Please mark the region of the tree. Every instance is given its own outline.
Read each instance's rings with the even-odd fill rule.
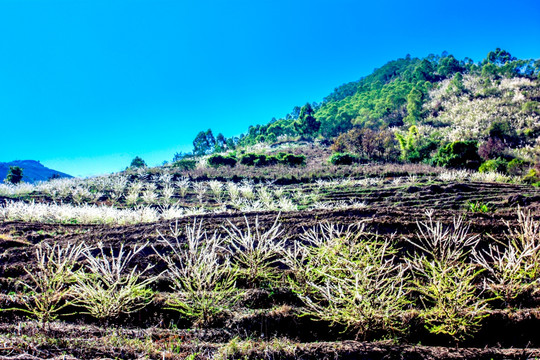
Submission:
[[[432,82],[436,80],[436,76],[435,78],[434,73],[435,72],[433,64],[429,60],[425,59],[423,59],[413,72],[413,78],[416,82],[419,81],[428,81]]]
[[[456,95],[460,95],[465,89],[463,82],[463,77],[461,73],[456,73],[450,82],[450,84],[447,90],[450,94],[452,92],[456,94]]]
[[[145,162],[141,157],[137,156],[132,160],[130,167],[131,168],[140,168],[145,167],[147,166]]]
[[[407,122],[412,125],[415,125],[420,118],[422,110],[422,99],[423,95],[422,92],[415,87],[410,92],[407,97],[407,109],[408,115],[406,119]]]
[[[478,153],[477,141],[455,141],[439,149],[434,162],[437,165],[452,168],[465,168],[477,170],[481,163],[481,159]]]
[[[299,106],[295,106],[292,111],[292,112],[286,115],[286,119],[290,120],[294,120],[298,119],[301,109]]]
[[[174,163],[183,159],[192,155],[189,153],[185,153],[181,151],[180,152],[176,152],[173,157],[172,162]]]
[[[310,136],[314,136],[318,132],[321,125],[320,121],[317,120],[314,116],[314,111],[311,104],[307,103],[301,108],[298,120],[294,124],[295,130],[301,135]]]
[[[510,61],[514,61],[517,59],[514,57],[508,52],[499,48],[498,48],[494,51],[492,51],[488,53],[487,58],[487,62],[500,66],[505,64]]]
[[[214,137],[211,129],[208,129],[206,132],[202,131],[198,133],[193,142],[193,154],[198,155],[204,155],[212,153],[214,151],[216,144],[216,140]]]
[[[398,141],[401,153],[401,160],[408,162],[418,162],[419,158],[417,147],[417,144],[419,140],[419,135],[417,127],[413,124],[409,129],[407,134],[403,135],[398,132],[395,133],[396,138]]]
[[[216,138],[215,147],[215,151],[218,152],[222,152],[226,150],[227,150],[227,140],[223,134],[221,133],[219,133]]]
[[[17,166],[10,166],[6,179],[9,183],[13,184],[17,184],[21,182],[23,177],[23,169]]]
[[[451,55],[448,56],[441,59],[437,70],[440,75],[446,78],[447,78],[453,75],[454,73],[463,71],[463,69],[458,61]]]
[[[498,74],[498,70],[496,66],[492,63],[486,63],[482,68],[481,72],[481,76],[486,79],[496,78]]]
[[[231,137],[226,139],[227,148],[233,150],[231,149],[235,149],[238,144],[239,140],[239,138],[237,137]]]

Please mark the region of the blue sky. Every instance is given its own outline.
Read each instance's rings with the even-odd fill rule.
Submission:
[[[274,1],[88,0],[0,0],[0,121],[3,133],[0,160],[35,159],[54,169],[81,176],[120,171],[138,154],[152,166],[171,159],[175,151],[191,151],[191,143],[197,132],[210,128],[227,136],[240,135],[251,124],[268,122],[271,118],[284,116],[295,106],[322,99],[340,84],[358,79],[389,61],[409,54],[419,57],[446,51],[461,59],[467,56],[477,61],[498,46],[521,58],[540,58],[540,2],[536,0],[494,1],[348,1],[342,0]]]

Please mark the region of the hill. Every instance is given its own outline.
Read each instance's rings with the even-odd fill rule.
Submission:
[[[64,177],[71,178],[72,176],[61,172],[56,170],[50,169],[42,165],[39,161],[31,160],[16,160],[9,162],[0,162],[0,179],[5,179],[8,173],[10,166],[17,166],[23,169],[23,181],[29,183],[33,183],[37,181],[45,181],[49,179],[54,176],[57,177]]]
[[[524,175],[538,163],[537,157],[540,152],[540,60],[516,58],[506,51],[498,48],[487,54],[486,58],[476,63],[468,58],[460,60],[447,53],[419,58],[409,56],[389,62],[361,79],[341,85],[319,103],[308,103],[301,107],[297,105],[291,113],[280,119],[273,119],[266,124],[250,126],[247,132],[238,137],[226,138],[220,133],[215,138],[211,130],[201,131],[194,140],[193,155],[202,155],[230,150],[237,152],[243,148],[258,144],[274,145],[289,141],[306,140],[317,140],[331,147],[334,152],[349,153],[360,162],[390,162],[423,163],[448,167],[465,167],[475,170],[496,171],[513,175]],[[534,182],[540,181],[540,164],[532,175]]]

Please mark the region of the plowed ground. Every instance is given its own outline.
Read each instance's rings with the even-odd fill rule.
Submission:
[[[385,341],[359,341],[354,332],[336,325],[298,316],[296,310],[303,305],[295,295],[285,288],[249,290],[232,314],[220,319],[208,329],[196,329],[174,311],[164,309],[163,296],[158,296],[155,302],[139,312],[102,324],[85,315],[72,315],[52,324],[50,330],[41,330],[20,311],[0,311],[0,359],[65,358],[156,358],[211,358],[225,344],[240,342],[245,348],[242,356],[252,359],[300,359],[524,359],[540,357],[540,299],[524,299],[520,309],[497,308],[484,322],[481,331],[457,347],[446,339],[429,334],[420,322],[410,324],[410,332],[405,338]],[[278,213],[274,212],[241,213],[236,211],[198,216],[207,231],[223,233],[229,222],[242,229],[258,220],[262,228],[269,228],[277,218],[290,244],[300,240],[300,234],[324,221],[346,226],[358,222],[366,222],[370,232],[391,236],[404,257],[414,250],[406,240],[414,237],[427,209],[435,210],[435,218],[448,225],[457,217],[464,217],[470,224],[470,232],[481,236],[481,247],[497,240],[504,240],[508,226],[517,226],[516,209],[520,206],[540,216],[540,192],[529,186],[477,183],[452,183],[395,187],[388,186],[381,189],[339,188],[320,193],[320,201],[363,201],[367,207],[330,210],[316,210]],[[149,242],[155,244],[160,232],[166,236],[173,221],[125,226],[50,224],[15,222],[0,223],[0,282],[0,308],[22,307],[13,295],[20,287],[19,281],[28,278],[27,271],[33,268],[35,246],[43,241],[54,243],[77,243],[83,241],[92,246],[100,242],[116,248]],[[150,247],[134,261],[141,266],[151,263],[155,265],[152,271],[159,273],[165,268]],[[467,211],[467,204],[476,201],[490,204],[493,211],[481,213]],[[169,280],[162,277],[154,289],[165,295],[169,290]],[[181,228],[194,222],[193,216],[176,221]],[[315,191],[307,185],[301,191]],[[231,353],[225,357],[236,357]]]

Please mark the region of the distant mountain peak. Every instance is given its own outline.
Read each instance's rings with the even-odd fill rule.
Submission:
[[[45,181],[49,179],[54,176],[63,178],[64,177],[70,178],[74,176],[52,169],[45,167],[40,161],[34,160],[15,160],[8,162],[0,162],[0,181],[3,181],[6,177],[8,173],[10,166],[17,166],[23,169],[23,181],[29,183],[33,183],[39,181]]]

